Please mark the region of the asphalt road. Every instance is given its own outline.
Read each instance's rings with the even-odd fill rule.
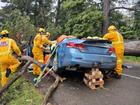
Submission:
[[[120,80],[113,79],[105,80],[105,89],[91,90],[87,87],[84,84],[82,80],[82,76],[81,74],[73,73],[67,73],[67,77],[68,76],[70,77],[59,86],[51,99],[51,102],[55,105],[140,105],[140,66],[136,65],[134,65],[132,69],[126,70],[124,70],[124,75],[126,76],[122,76],[122,79]]]

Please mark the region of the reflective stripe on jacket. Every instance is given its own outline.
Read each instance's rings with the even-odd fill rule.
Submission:
[[[0,52],[0,56],[2,56],[12,54],[11,45],[11,41],[12,43],[11,39],[8,39],[8,43],[7,47],[8,47],[6,51],[2,51]],[[2,42],[0,42],[0,47],[3,47]],[[6,47],[6,46],[5,45],[5,47]]]

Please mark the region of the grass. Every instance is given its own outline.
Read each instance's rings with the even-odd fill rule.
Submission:
[[[125,56],[124,59],[125,62],[138,63],[140,63],[140,57],[130,56]]]
[[[0,105],[6,105],[4,104],[9,105],[40,105],[43,99],[43,97],[35,87],[30,83],[25,80],[24,77],[22,77],[15,82],[17,83],[14,83],[6,93],[1,97],[0,98]]]

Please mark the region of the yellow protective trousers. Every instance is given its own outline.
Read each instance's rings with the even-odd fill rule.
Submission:
[[[118,45],[120,46],[116,45],[114,46],[117,59],[117,64],[115,69],[118,75],[121,75],[122,73],[122,69],[123,71],[122,67],[124,54],[124,49],[123,45]]]
[[[12,55],[9,55],[5,56],[0,56],[0,64],[1,78],[1,84],[3,88],[7,83],[8,81],[8,77],[6,77],[6,70],[9,68],[13,74],[17,69],[17,68],[20,64],[21,63],[17,60],[19,59],[17,59],[13,56]]]
[[[33,56],[34,56],[34,58],[37,61],[41,63],[44,63],[44,55],[43,55],[43,52],[37,52],[36,51],[34,52],[34,50],[33,50]],[[35,64],[33,65],[33,73],[34,75],[39,75],[41,71],[41,68],[38,66],[36,65]],[[34,49],[34,48],[33,48]]]

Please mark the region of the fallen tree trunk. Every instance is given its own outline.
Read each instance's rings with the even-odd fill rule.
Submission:
[[[49,98],[57,87],[58,87],[60,80],[59,78],[56,78],[55,82],[49,87],[46,93],[43,101],[41,105],[46,105],[48,101]]]
[[[44,65],[39,62],[33,59],[32,57],[28,56],[22,56],[21,60],[30,61],[30,62],[35,64],[40,67],[41,67],[43,66]]]
[[[20,78],[23,74],[24,73],[26,72],[27,68],[30,64],[32,62],[28,61],[21,69],[20,72],[17,73],[16,77],[12,80],[3,88],[2,89],[1,91],[0,89],[0,97],[1,97],[3,93],[7,90],[8,90],[8,89],[14,82]]]
[[[55,78],[55,82],[50,86],[45,95],[44,100],[41,105],[47,105],[49,98],[58,86],[61,81],[62,83],[65,79],[66,78],[61,78],[60,76],[56,74],[52,71],[51,70],[49,74],[53,77]]]
[[[140,56],[140,41],[128,41],[130,42],[126,42],[125,45],[125,51],[124,55],[129,56],[138,56],[136,57]]]
[[[58,86],[61,81],[62,83],[65,79],[66,78],[61,78],[60,76],[56,74],[52,71],[50,73],[51,77],[52,75],[55,79],[55,82],[50,86],[45,95],[44,100],[41,105],[47,105],[49,98]]]
[[[125,50],[124,55],[129,56],[135,56],[139,57],[140,55],[140,49],[133,49],[125,48]]]

